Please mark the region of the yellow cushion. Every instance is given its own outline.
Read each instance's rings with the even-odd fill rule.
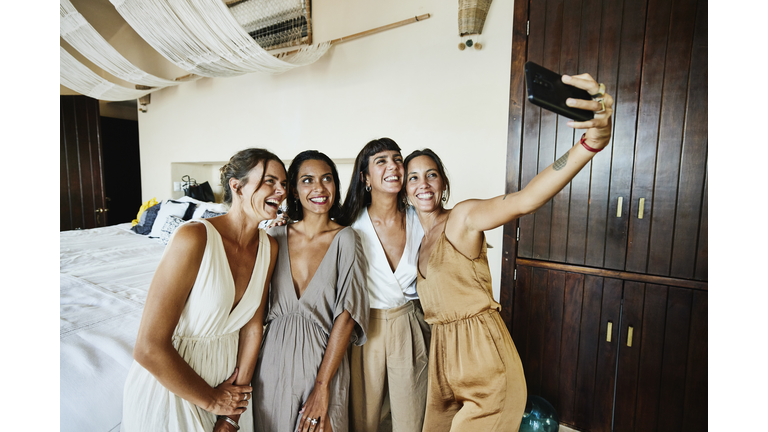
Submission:
[[[154,197],[153,198],[144,203],[143,203],[138,212],[137,217],[137,218],[132,221],[132,226],[136,226],[139,222],[141,214],[148,209],[158,203]]]

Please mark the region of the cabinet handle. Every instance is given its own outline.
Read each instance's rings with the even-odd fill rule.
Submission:
[[[610,343],[611,342],[612,330],[612,322],[609,321],[607,325],[607,330],[606,341]]]
[[[643,219],[643,215],[644,209],[645,198],[640,198],[639,202],[638,219]]]
[[[616,217],[621,219],[622,213],[623,197],[618,197],[618,205]]]
[[[633,327],[629,325],[628,330],[627,343],[627,347],[631,347],[632,346],[633,332]]]

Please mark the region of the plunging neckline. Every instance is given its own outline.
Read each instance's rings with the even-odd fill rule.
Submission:
[[[259,259],[259,255],[261,252],[261,229],[258,233],[258,242],[256,254],[252,267],[250,276],[243,294],[239,300],[235,302],[237,293],[234,275],[226,253],[223,238],[220,233],[215,227],[214,225],[207,221],[204,221],[216,232],[221,250],[223,252],[227,267],[227,273],[231,282],[233,294],[232,295],[232,306],[227,316],[231,316],[235,310],[242,302],[248,292],[249,292],[256,268],[256,264]]]
[[[405,217],[406,231],[405,235],[406,237],[406,242],[403,248],[400,259],[398,261],[397,265],[393,271],[389,265],[389,263],[387,259],[388,266],[394,278],[396,278],[395,274],[400,267],[404,258],[405,258],[407,245],[408,245],[409,233],[409,226],[407,219],[408,215],[406,213]],[[386,259],[387,257],[386,252],[379,236],[372,221],[367,206],[364,210],[366,215],[366,218],[377,239],[377,243],[380,250]],[[418,271],[418,264],[417,269]]]
[[[320,263],[310,279],[302,295],[299,294],[295,284],[293,281],[292,268],[288,238],[289,230],[287,225],[285,225],[285,247],[288,258],[287,260],[288,264],[288,276],[290,277],[293,290],[294,297],[298,303],[304,298],[305,298],[309,290],[313,283],[318,272],[325,262],[329,252],[341,232],[349,227],[344,227],[336,232],[325,253]]]

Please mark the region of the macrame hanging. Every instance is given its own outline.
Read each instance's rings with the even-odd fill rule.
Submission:
[[[110,82],[99,76],[77,60],[62,47],[60,47],[60,84],[81,94],[97,99],[111,101],[120,101],[125,100],[138,99],[151,92],[147,90],[137,90],[124,87]]]
[[[118,52],[96,31],[74,7],[69,0],[60,0],[60,36],[87,59],[109,73],[123,80],[136,84],[159,88],[177,85],[182,82],[160,78],[143,71],[135,66]]]
[[[110,0],[122,16],[145,41],[170,61],[188,72],[205,77],[229,77],[255,72],[275,74],[313,63],[325,54],[330,46],[329,42],[305,47],[283,58],[277,58],[260,47],[238,23],[221,0]]]
[[[229,0],[224,2],[236,20],[258,45],[266,50],[270,50],[301,45],[307,45],[312,43],[312,36],[309,0]]]

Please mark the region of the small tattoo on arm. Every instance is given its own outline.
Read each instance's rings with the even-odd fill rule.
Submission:
[[[552,166],[555,171],[558,171],[565,167],[567,163],[568,157],[570,150],[564,154],[559,159],[554,162],[553,166]]]

